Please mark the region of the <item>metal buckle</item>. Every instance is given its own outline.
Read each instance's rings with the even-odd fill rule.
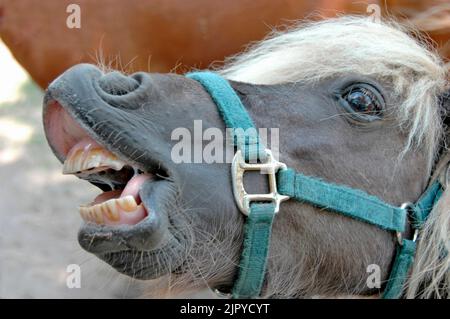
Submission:
[[[414,204],[410,202],[406,202],[402,204],[400,208],[403,209],[407,210],[407,218],[409,217],[409,213]],[[396,232],[396,237],[399,245],[402,246],[403,244],[403,236],[402,232]],[[412,241],[415,242],[417,241],[419,231],[418,230],[418,229],[413,228],[414,231]]]
[[[446,169],[445,176],[445,187],[446,189],[449,185],[450,181],[450,165],[448,165]]]
[[[250,211],[250,203],[255,201],[272,202],[275,204],[275,213],[279,212],[280,203],[290,198],[291,197],[279,194],[277,190],[276,173],[281,169],[287,169],[287,166],[283,163],[276,161],[273,156],[270,150],[266,148],[267,159],[265,163],[257,163],[253,164],[245,162],[245,160],[240,149],[238,150],[235,155],[232,162],[232,177],[233,191],[236,202],[240,210],[244,215],[248,216]],[[269,187],[270,193],[264,194],[249,194],[245,191],[244,184],[244,175],[245,171],[254,171],[259,170],[264,173],[268,174],[269,182]]]

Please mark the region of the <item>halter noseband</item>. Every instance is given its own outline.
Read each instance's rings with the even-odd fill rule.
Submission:
[[[243,214],[247,216],[244,228],[244,239],[237,279],[232,290],[232,298],[251,298],[260,296],[266,270],[273,218],[278,211],[281,202],[290,198],[380,227],[385,230],[394,232],[398,240],[398,246],[393,266],[382,298],[399,298],[402,294],[403,287],[413,262],[416,249],[416,241],[418,232],[444,190],[438,179],[427,188],[415,204],[407,203],[398,208],[360,190],[327,182],[315,177],[306,176],[286,167],[286,165],[275,160],[269,150],[265,148],[256,132],[256,128],[238,96],[228,82],[217,74],[209,72],[187,73],[187,77],[198,81],[209,94],[216,105],[227,127],[233,129],[234,144],[237,150],[232,163],[232,182],[234,195],[237,205]],[[268,173],[270,194],[248,194],[245,190],[243,182],[244,174],[248,169]],[[408,223],[409,217],[414,234],[412,239],[402,238]]]

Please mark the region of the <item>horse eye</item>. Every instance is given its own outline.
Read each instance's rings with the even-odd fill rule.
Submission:
[[[372,86],[364,83],[354,84],[343,91],[340,100],[350,115],[359,120],[368,121],[373,121],[381,118],[384,107],[384,100],[378,90]]]

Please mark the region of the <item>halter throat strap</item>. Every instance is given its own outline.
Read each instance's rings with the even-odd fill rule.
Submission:
[[[404,285],[413,262],[416,249],[417,233],[442,193],[442,187],[438,180],[429,187],[415,204],[402,205],[402,207],[393,206],[376,197],[359,190],[342,185],[334,184],[315,177],[307,176],[288,168],[284,164],[273,159],[271,152],[265,148],[257,133],[256,128],[240,99],[227,80],[217,74],[209,72],[196,72],[185,75],[199,82],[209,94],[216,105],[227,127],[233,129],[233,141],[237,150],[232,165],[232,182],[234,195],[237,205],[243,214],[247,216],[244,228],[244,239],[237,278],[232,289],[232,298],[254,298],[260,296],[266,271],[269,251],[272,224],[281,202],[290,198],[333,212],[374,225],[385,230],[394,232],[397,236],[398,242],[397,251],[383,298],[401,298]],[[247,194],[243,185],[243,175],[246,170],[264,170],[269,179],[270,194]],[[409,219],[415,237],[411,239],[402,238]]]

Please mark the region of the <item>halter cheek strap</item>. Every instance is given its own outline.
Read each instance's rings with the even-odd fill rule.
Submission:
[[[257,133],[255,126],[240,99],[227,80],[214,73],[208,72],[187,73],[187,77],[199,82],[210,95],[217,107],[227,127],[233,129],[233,139],[237,150],[232,165],[232,180],[234,196],[238,207],[247,218],[244,228],[244,239],[238,274],[232,292],[233,298],[254,298],[260,295],[266,271],[273,219],[279,208],[281,202],[290,198],[327,210],[374,225],[385,230],[395,232],[398,240],[397,254],[382,298],[400,298],[403,287],[413,262],[416,249],[417,232],[425,221],[442,192],[442,187],[439,181],[434,182],[419,199],[416,203],[395,207],[360,190],[327,182],[315,177],[306,176],[287,167],[274,159],[270,151],[264,147]],[[270,190],[269,194],[248,194],[243,185],[244,172],[248,170],[260,171],[268,175]],[[401,237],[405,231],[409,218],[415,235],[413,239],[405,239]]]

